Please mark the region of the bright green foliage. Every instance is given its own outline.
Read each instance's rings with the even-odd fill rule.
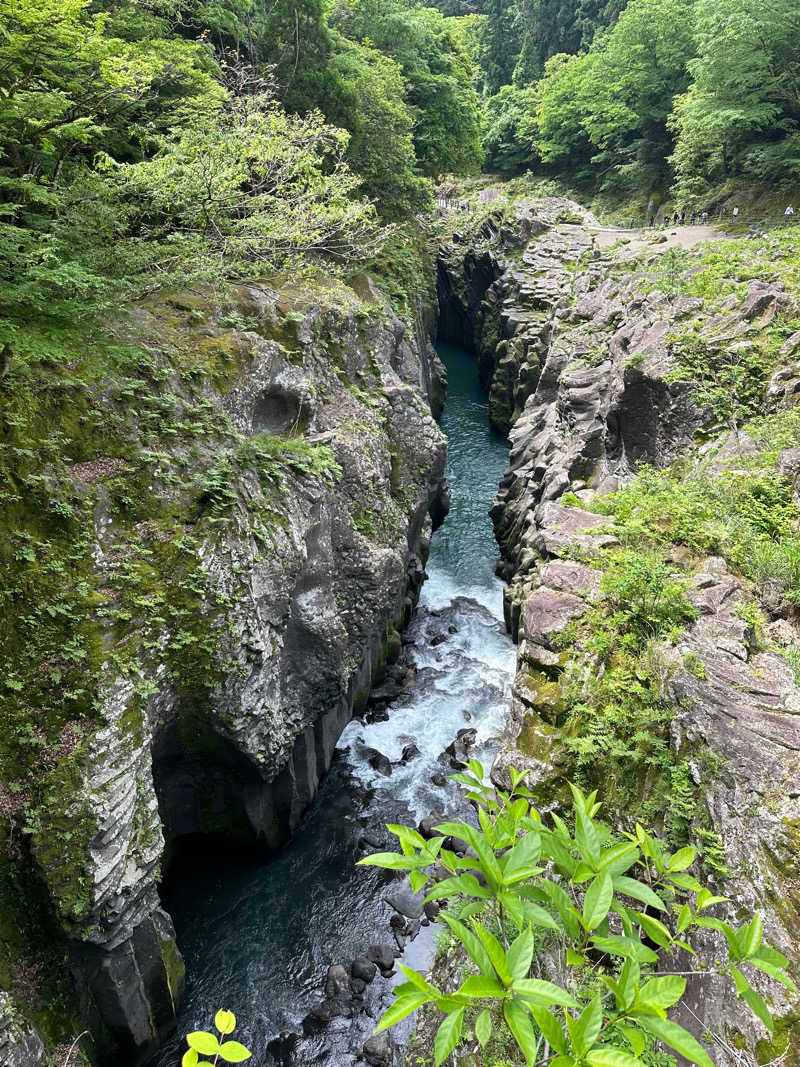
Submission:
[[[676,577],[673,571],[656,557],[635,551],[625,551],[614,557],[602,578],[602,588],[614,613],[613,623],[622,634],[631,633],[642,647],[649,639],[662,636],[694,619],[697,614],[686,599],[686,582]]]
[[[504,86],[497,94],[487,100],[485,107],[486,122],[483,137],[487,169],[511,173],[521,169],[532,162],[536,155],[530,136],[530,120],[535,100],[535,90],[531,87],[521,89],[511,86]]]
[[[774,471],[754,469],[751,473],[731,472],[712,479],[701,476],[682,478],[678,470],[656,471],[643,467],[629,485],[597,502],[597,509],[613,515],[616,521],[615,532],[626,542],[638,545],[648,543],[653,547],[675,543],[687,546],[699,555],[723,555],[740,572],[756,580],[775,579],[784,584],[784,593],[792,602],[800,598],[800,545],[797,538],[797,525],[800,515],[792,497],[792,487]]]
[[[213,262],[217,273],[231,275],[251,273],[255,263],[262,269],[296,268],[316,257],[347,265],[376,251],[383,238],[372,207],[354,196],[360,180],[350,172],[344,160],[347,135],[322,123],[318,114],[303,118],[289,116],[265,94],[234,98],[201,127],[186,127],[161,142],[159,153],[149,160],[135,165],[115,164],[109,172],[120,200],[132,204],[130,225],[155,250],[167,245],[169,253],[197,266],[205,260]]]
[[[215,1025],[218,1035],[204,1031],[196,1031],[188,1034],[186,1038],[189,1048],[183,1055],[180,1067],[215,1067],[221,1061],[225,1063],[241,1063],[251,1058],[251,1052],[241,1042],[224,1040],[236,1027],[236,1018],[233,1012],[221,1010],[215,1014]],[[209,1057],[204,1059],[199,1057]]]
[[[482,70],[484,90],[487,95],[492,95],[498,92],[502,86],[510,84],[521,47],[521,40],[518,21],[519,15],[516,0],[486,0],[484,7],[485,20],[482,27],[480,38],[480,62]]]
[[[405,102],[413,127],[413,136],[417,163],[421,174],[433,176],[446,172],[464,174],[476,171],[481,163],[480,124],[477,97],[471,83],[471,63],[447,21],[438,11],[420,6],[407,0],[351,0],[350,4],[341,8],[334,23],[344,35],[364,46],[374,47],[395,62],[406,85]],[[379,151],[387,142],[387,134],[375,130],[374,150]]]
[[[384,1030],[429,1002],[444,1014],[435,1042],[435,1064],[439,1067],[455,1048],[474,1039],[483,1047],[510,1034],[527,1067],[635,1067],[646,1062],[641,1057],[656,1040],[700,1067],[714,1067],[706,1048],[667,1015],[686,992],[686,976],[675,974],[662,958],[679,947],[693,956],[690,931],[699,927],[720,933],[718,961],[714,969],[693,971],[698,976],[724,975],[732,981],[739,997],[771,1031],[770,1011],[748,978],[760,971],[794,991],[784,956],[764,943],[760,917],[755,915],[735,926],[708,912],[724,902],[687,872],[696,859],[689,846],[673,852],[637,824],[633,832],[617,833],[599,818],[595,791],[587,796],[573,785],[571,812],[542,817],[520,773],[511,769],[511,792],[486,787],[482,765],[472,759],[466,772],[454,776],[478,811],[479,830],[463,821],[442,823],[428,842],[410,828],[390,824],[403,853],[379,853],[358,862],[408,872],[413,889],[427,889],[426,901],[449,900],[441,916],[472,970],[455,992],[446,994],[409,967],[400,965],[408,981],[394,990],[397,998],[377,1027]],[[466,841],[475,854],[462,859],[446,847],[448,835]]]
[[[791,0],[697,0],[697,58],[689,65],[694,83],[678,102],[673,123],[678,136],[674,160],[680,187],[688,193],[701,192],[710,184],[738,175],[759,181],[776,181],[789,185],[800,179],[800,59],[797,44],[800,27],[800,10]]]
[[[563,159],[589,161],[611,175],[605,181],[623,181],[628,188],[657,180],[672,144],[666,125],[672,109],[672,98],[688,84],[687,65],[693,54],[692,0],[631,0],[612,29],[597,34],[589,51],[572,57],[558,56],[549,61],[538,90],[534,144],[545,162]]]

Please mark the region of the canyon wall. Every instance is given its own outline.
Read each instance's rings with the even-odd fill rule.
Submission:
[[[49,951],[67,959],[72,980],[26,989],[20,977],[26,969],[59,970],[57,959],[38,964],[41,940],[8,936],[9,1010],[0,1016],[0,1048],[15,1067],[42,1063],[53,1042],[48,1014],[90,1029],[99,1061],[132,1063],[152,1049],[174,1024],[184,971],[170,918],[160,906],[157,887],[170,849],[191,835],[250,848],[277,848],[288,839],[330,764],[338,737],[400,646],[399,631],[408,620],[421,585],[431,532],[446,512],[445,441],[431,414],[443,395],[443,373],[427,334],[403,325],[365,276],[348,288],[341,284],[242,285],[221,297],[209,291],[154,297],[116,330],[118,343],[136,347],[135,370],[91,383],[89,405],[102,425],[102,442],[89,449],[75,445],[48,476],[83,519],[82,580],[92,592],[92,657],[82,661],[92,702],[76,724],[42,716],[39,781],[20,757],[6,761],[8,831],[5,854],[5,922],[29,905],[12,889],[23,877],[33,888]]]

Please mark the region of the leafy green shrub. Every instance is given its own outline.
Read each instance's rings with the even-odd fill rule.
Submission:
[[[697,613],[685,597],[686,582],[675,576],[672,570],[656,557],[639,552],[627,550],[617,555],[603,575],[602,589],[615,613],[615,618],[623,632],[632,633],[641,647],[649,638],[661,636],[695,618]]]
[[[186,1040],[190,1048],[182,1056],[182,1067],[202,1067],[207,1064],[216,1067],[220,1059],[226,1063],[242,1063],[251,1057],[251,1052],[243,1045],[236,1041],[219,1041],[232,1033],[236,1025],[236,1017],[232,1012],[221,1010],[215,1013],[215,1026],[219,1036],[206,1031],[195,1031],[187,1035]],[[209,1060],[200,1057],[214,1057]]]
[[[396,999],[377,1026],[385,1030],[427,1003],[444,1013],[435,1038],[435,1064],[439,1067],[456,1047],[475,1040],[485,1050],[512,1037],[529,1067],[636,1067],[656,1040],[700,1067],[714,1067],[707,1051],[690,1033],[668,1018],[667,1010],[682,1000],[687,978],[661,966],[661,954],[680,948],[694,955],[686,936],[697,926],[719,932],[727,949],[713,968],[692,971],[698,976],[726,975],[739,996],[771,1032],[774,1026],[769,1010],[746,976],[751,967],[796,990],[786,973],[787,959],[763,942],[762,921],[757,913],[736,928],[708,912],[723,901],[687,872],[696,855],[688,846],[673,853],[637,824],[634,832],[620,834],[596,818],[600,805],[573,785],[570,823],[553,811],[546,820],[532,804],[532,793],[522,784],[525,775],[511,769],[511,793],[486,787],[483,767],[473,759],[465,773],[454,775],[477,808],[480,830],[463,821],[442,823],[430,841],[406,826],[389,825],[403,852],[381,852],[358,862],[408,873],[413,890],[428,889],[426,901],[450,901],[440,917],[468,957],[472,971],[453,994],[444,992],[411,968],[400,964],[407,981],[395,989]],[[461,858],[445,847],[449,835],[467,842],[475,854]]]

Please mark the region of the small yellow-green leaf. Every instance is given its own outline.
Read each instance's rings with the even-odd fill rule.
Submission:
[[[198,1053],[196,1049],[190,1048],[184,1053],[181,1061],[182,1067],[196,1067],[198,1060]]]
[[[232,1033],[236,1025],[236,1019],[235,1014],[229,1011],[221,1010],[215,1014],[215,1025],[217,1029],[221,1034],[226,1035]]]
[[[187,1035],[186,1039],[190,1047],[202,1055],[209,1056],[215,1056],[219,1051],[219,1043],[217,1037],[210,1033],[203,1031],[195,1031]]]
[[[222,1044],[219,1053],[222,1059],[229,1063],[239,1063],[251,1058],[251,1052],[243,1045],[236,1041],[230,1041]]]

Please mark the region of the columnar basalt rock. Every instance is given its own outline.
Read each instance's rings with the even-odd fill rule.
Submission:
[[[239,287],[234,311],[216,312],[212,297],[146,305],[137,311],[133,340],[159,350],[168,374],[173,344],[223,343],[239,356],[222,389],[209,381],[204,389],[206,409],[224,417],[240,453],[257,447],[285,447],[287,459],[266,482],[253,461],[231,467],[224,512],[205,529],[199,550],[202,590],[197,623],[214,616],[212,651],[202,684],[168,659],[166,631],[143,656],[135,674],[120,675],[111,655],[102,666],[104,698],[100,723],[89,738],[64,818],[70,824],[67,847],[60,822],[42,822],[33,837],[33,857],[64,935],[84,1017],[106,1062],[132,1063],[150,1051],[173,1025],[183,985],[183,967],[170,918],[160,906],[157,889],[166,844],[187,835],[219,834],[252,847],[276,848],[287,840],[316,791],[343,728],[362,704],[411,612],[422,582],[432,528],[447,512],[446,443],[430,412],[442,400],[442,369],[426,334],[400,323],[368,280],[359,280],[369,299],[318,300],[298,287],[276,291],[260,285]],[[113,518],[98,490],[94,560],[99,572],[111,575],[119,565]],[[0,1048],[5,1040],[15,1067],[33,1067],[39,1046],[36,1036],[0,1020]],[[208,471],[218,444],[201,440],[193,456],[181,456],[182,465]]]
[[[569,636],[576,624],[601,599],[599,570],[587,563],[618,543],[608,517],[574,506],[621,487],[643,463],[664,468],[706,436],[725,430],[676,359],[675,343],[690,327],[709,353],[754,343],[757,332],[779,312],[789,319],[796,304],[780,283],[749,282],[746,293],[708,311],[703,300],[649,284],[660,253],[654,244],[649,264],[624,248],[600,251],[587,230],[560,222],[545,208],[546,229],[513,253],[495,241],[491,273],[482,271],[483,299],[466,283],[475,276],[457,245],[445,251],[440,269],[439,293],[458,307],[458,317],[477,322],[472,341],[485,367],[493,422],[510,430],[510,464],[492,511],[502,558],[498,571],[506,580],[506,622],[520,643],[511,712],[492,776],[507,789],[509,766],[526,769],[542,803],[555,803],[566,786],[568,751],[562,731],[565,708],[560,682],[565,670],[593,672],[592,656]],[[730,916],[758,908],[764,913],[768,939],[789,957],[796,975],[800,970],[795,934],[799,807],[796,779],[800,763],[800,690],[784,657],[757,649],[738,610],[746,596],[741,581],[725,571],[724,562],[710,560],[693,575],[690,599],[699,614],[665,664],[664,697],[677,709],[671,727],[671,747],[681,757],[695,750],[713,754],[714,775],[700,758],[691,766],[706,820],[720,840],[731,875],[724,888],[731,897]],[[697,978],[691,981],[680,1022],[702,1037],[707,1030],[764,1057],[769,1046],[762,1025],[744,1012],[730,984]],[[795,1033],[797,1007],[781,988],[764,978],[759,984],[787,1033]],[[775,409],[792,404],[795,391],[793,366],[773,377],[765,403]],[[715,454],[722,470],[748,452],[746,437],[736,432]],[[699,942],[700,959],[712,960],[720,948],[707,930]],[[719,1067],[735,1061],[720,1050]],[[788,1062],[798,1063],[792,1038]],[[795,349],[787,342],[786,359],[790,364]],[[788,452],[783,467],[794,469]]]

